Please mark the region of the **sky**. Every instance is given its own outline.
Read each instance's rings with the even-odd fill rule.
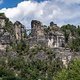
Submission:
[[[37,20],[41,21],[44,25],[50,25],[48,24],[52,21],[57,24],[58,24],[58,26],[66,25],[67,24],[80,25],[80,0],[0,0],[0,13],[3,13],[4,12],[6,16],[7,17],[14,23],[16,21],[20,21],[24,26],[25,24],[26,28],[30,28],[31,20]]]

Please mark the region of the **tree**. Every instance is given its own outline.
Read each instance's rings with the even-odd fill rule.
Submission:
[[[66,69],[62,69],[61,71],[57,73],[56,77],[53,76],[53,80],[68,80],[68,71]]]
[[[52,78],[55,80],[80,80],[80,59],[76,59],[76,58],[70,62],[68,68],[67,69],[63,69],[59,72],[57,73],[55,77]]]

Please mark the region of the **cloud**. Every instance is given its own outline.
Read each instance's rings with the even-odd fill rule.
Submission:
[[[48,1],[39,2],[33,1],[24,1],[20,3],[15,7],[11,8],[7,8],[7,9],[5,8],[1,9],[0,12],[4,12],[7,17],[13,22],[15,22],[17,20],[24,24],[26,27],[26,28],[30,28],[30,26],[31,20],[35,19],[39,20],[45,24],[49,24],[51,20],[52,21],[53,21],[59,25],[61,25],[69,23],[74,24],[78,24],[76,25],[80,24],[79,21],[80,21],[79,16],[80,18],[80,6],[76,4],[75,6],[75,3],[79,3],[80,1],[80,0],[75,0],[77,1],[71,0],[50,0]],[[67,5],[66,3],[67,1]],[[78,22],[77,20],[78,18]]]
[[[3,0],[0,0],[0,4],[4,3],[3,2]]]
[[[66,3],[69,4],[80,3],[80,0],[61,0],[61,1]]]

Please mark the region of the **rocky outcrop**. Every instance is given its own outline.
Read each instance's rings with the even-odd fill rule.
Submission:
[[[24,26],[25,25],[23,25],[18,21],[17,20],[14,24],[2,13],[0,13],[0,50],[5,51],[6,51],[7,46],[13,44],[11,43],[16,43],[16,41],[24,40],[25,37],[26,39],[26,30]]]
[[[6,21],[6,17],[3,15],[4,16],[0,15],[0,50],[5,50],[8,44],[10,44],[11,40],[11,36],[9,32],[8,33],[6,29],[5,31]]]
[[[46,29],[48,30],[46,33],[42,23],[41,22],[36,20],[32,20],[31,23],[31,34],[27,37],[31,39],[29,39],[29,44],[35,44],[33,43],[38,44],[39,44],[43,46],[47,46],[51,48],[57,47],[61,47],[62,43],[63,45],[64,39],[64,35],[60,32],[60,28],[56,25],[58,24],[54,24],[54,22],[51,22],[48,28],[47,26]],[[11,43],[11,42],[15,42],[16,40],[19,41],[24,40],[26,37],[26,30],[24,26],[25,25],[23,25],[18,21],[17,21],[13,24],[14,23],[10,22],[8,18],[7,18],[3,15],[1,15],[0,18],[0,44],[3,45],[7,45]]]
[[[41,22],[36,20],[32,20],[31,23],[31,35],[33,38],[32,42],[33,40],[35,43],[35,41],[39,43],[45,42],[45,37],[44,30],[43,26]]]
[[[38,42],[38,45],[40,43],[41,45],[44,44],[44,45],[47,45],[48,47],[50,47],[50,48],[55,48],[55,47],[62,47],[64,43],[64,36],[63,33],[60,31],[60,28],[57,26],[57,24],[54,24],[54,22],[51,22],[49,27],[46,27],[47,28],[43,27],[43,24],[40,21],[37,21],[37,20],[32,20],[32,22],[31,22],[31,34],[33,39],[32,41],[36,41],[36,44]],[[45,29],[47,29],[47,32],[45,32]],[[45,29],[44,29],[45,28]],[[42,43],[42,44],[41,43]]]
[[[26,34],[24,33],[26,33],[26,29],[25,29],[24,25],[23,25],[18,21],[17,20],[14,24],[15,30],[15,35],[17,40],[19,40],[24,39]]]
[[[4,16],[0,16],[0,30],[2,27],[3,29],[5,25],[5,21],[6,17]]]
[[[58,31],[59,31],[60,28],[57,26],[58,25],[53,22],[50,22],[50,23],[49,27],[50,31],[55,31],[53,32]]]
[[[72,55],[70,54],[73,54],[69,51],[66,51],[61,48],[63,47],[64,43],[64,36],[62,32],[61,32],[59,27],[57,26],[58,25],[53,23],[55,22],[51,22],[49,26],[50,27],[43,27],[43,25],[40,21],[34,20],[31,21],[31,34],[29,34],[26,38],[26,30],[24,26],[25,25],[23,25],[18,21],[17,20],[14,24],[7,19],[6,18],[6,17],[1,15],[0,18],[0,56],[1,54],[3,55],[7,55],[7,53],[8,53],[8,56],[12,56],[13,57],[17,56],[17,52],[16,48],[13,52],[12,48],[11,43],[16,43],[16,47],[17,45],[17,41],[19,41],[19,42],[23,40],[26,40],[24,41],[25,43],[24,42],[25,46],[28,42],[30,46],[29,47],[30,49],[33,48],[38,45],[39,48],[40,46],[44,48],[47,47],[47,50],[49,46],[49,49],[50,47],[52,51],[53,49],[52,53],[54,50],[56,53],[60,53],[56,56],[59,56],[56,58],[61,58],[62,61],[66,68],[67,68],[68,60],[70,60]],[[40,51],[35,54],[34,53],[33,59],[44,60],[46,60],[49,56],[48,52],[46,55],[46,51],[48,50],[45,51],[42,50]],[[8,47],[12,50],[10,52],[7,52],[7,51],[6,47],[7,49]],[[35,51],[37,51],[38,47],[36,50],[32,50]],[[54,60],[54,56],[51,55],[53,58]],[[30,53],[32,56],[33,52],[32,51],[32,54]],[[28,41],[27,43],[27,39],[28,37]],[[50,52],[50,54],[52,54],[51,51]],[[22,43],[20,46],[21,48]],[[60,50],[59,52],[59,49],[62,49]],[[63,54],[66,53],[66,55]],[[46,29],[47,31],[44,30]],[[58,50],[56,50],[57,48]],[[62,52],[61,50],[62,50],[63,50]],[[13,33],[10,33],[11,32]]]
[[[31,30],[32,36],[38,36],[36,37],[40,36],[44,36],[44,30],[42,26],[43,26],[41,22],[36,20],[32,20],[31,25],[32,32]]]

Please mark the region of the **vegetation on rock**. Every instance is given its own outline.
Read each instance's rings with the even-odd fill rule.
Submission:
[[[2,54],[2,52],[0,54],[1,54],[0,57],[0,80],[80,80],[80,60],[77,56],[77,58],[73,58],[72,60],[68,62],[68,66],[66,69],[63,65],[63,63],[60,56],[57,56],[58,53],[55,52],[54,49],[52,49],[46,46],[42,43],[31,46],[27,40],[22,38],[19,40],[12,38],[15,40],[12,40],[8,45],[7,43],[6,51]],[[68,25],[63,25],[59,30],[61,30],[64,35],[65,39],[65,47],[64,47],[66,50],[66,47],[70,49],[71,52],[80,52],[80,26],[77,27],[73,25],[67,24]],[[15,36],[14,29],[14,25],[9,19],[5,17],[5,24],[4,28],[5,32],[11,33],[10,34],[11,37]],[[58,31],[58,26],[57,28],[56,25],[56,23],[54,27],[53,25],[55,24],[52,22],[51,21],[50,26],[47,27],[46,25],[43,26],[46,34],[45,35],[52,31]],[[27,34],[26,36],[26,31],[25,31],[24,35],[25,37],[23,38],[26,38]],[[2,13],[0,13],[0,16],[4,16],[4,14]],[[31,36],[31,34],[28,35]],[[17,35],[18,37],[18,32]]]

